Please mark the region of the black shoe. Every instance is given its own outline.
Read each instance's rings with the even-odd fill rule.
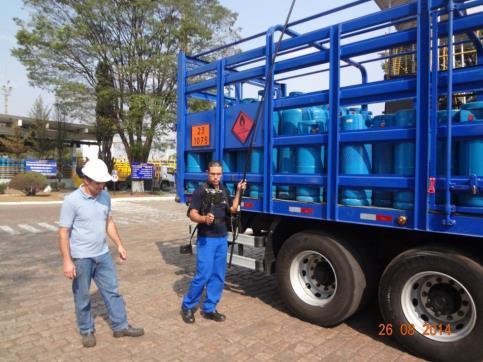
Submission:
[[[183,307],[181,309],[181,313],[183,321],[186,323],[191,324],[195,323],[195,319],[194,314],[192,309],[187,309]]]
[[[91,331],[91,333],[89,333],[82,335],[82,343],[83,347],[88,348],[94,347],[96,344],[96,340],[94,335]]]
[[[215,310],[216,311],[210,312],[203,312],[202,310],[201,314],[205,319],[209,319],[218,322],[222,322],[226,320],[226,316],[223,314],[222,314]]]
[[[116,338],[127,336],[130,337],[139,337],[143,335],[144,335],[144,329],[142,328],[136,328],[130,325],[128,325],[128,327],[124,329],[118,331],[114,331],[112,335]]]

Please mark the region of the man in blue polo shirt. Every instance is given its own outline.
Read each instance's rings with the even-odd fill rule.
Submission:
[[[122,244],[111,214],[111,201],[108,192],[104,190],[105,183],[111,180],[111,176],[105,163],[99,159],[94,159],[87,162],[82,169],[83,183],[77,190],[66,196],[61,210],[59,228],[59,239],[60,249],[63,259],[63,272],[65,277],[73,280],[72,286],[78,327],[82,338],[83,347],[92,347],[96,346],[94,323],[91,313],[91,305],[89,289],[93,278],[103,298],[109,317],[115,338],[124,336],[137,337],[143,335],[145,331],[141,328],[134,328],[128,324],[124,302],[122,297],[119,293],[116,272],[107,244],[106,233],[116,245],[122,262],[127,259],[127,254]]]

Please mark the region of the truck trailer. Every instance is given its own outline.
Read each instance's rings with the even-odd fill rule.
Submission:
[[[342,323],[376,298],[384,321],[377,326],[379,334],[392,336],[409,352],[430,360],[483,360],[483,90],[482,1],[420,0],[358,17],[360,0],[284,25],[272,26],[265,32],[198,54],[178,54],[176,200],[187,204],[195,188],[206,180],[206,166],[211,159],[223,162],[224,181],[231,193],[239,179],[245,176],[249,185],[243,197],[233,264],[276,275],[280,297],[294,316],[327,327]],[[413,71],[376,77],[372,65],[400,64],[401,56],[411,58]],[[464,62],[455,62],[454,52],[462,44],[475,50]],[[311,86],[309,92],[289,88],[294,77]],[[265,43],[240,52],[238,46],[256,38]],[[336,13],[354,14],[349,21],[330,24]],[[203,100],[207,110],[193,113],[191,99]],[[298,33],[298,25],[315,24],[315,30]],[[357,71],[357,80],[345,77]],[[327,74],[326,83],[319,75]]]

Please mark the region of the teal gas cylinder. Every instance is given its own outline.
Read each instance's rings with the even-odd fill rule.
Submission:
[[[283,135],[296,135],[298,132],[298,124],[303,121],[303,110],[300,108],[294,108],[281,111],[280,134]],[[295,148],[293,147],[281,147],[279,150],[279,160],[278,167],[279,173],[294,173],[296,169],[296,164],[294,161],[296,157]],[[295,193],[292,186],[282,185],[277,186],[278,196],[281,199],[286,199],[293,200],[295,197]],[[292,92],[291,95],[295,95]]]
[[[483,139],[472,139],[474,140],[462,141],[460,142],[459,151],[459,174],[463,176],[470,176],[474,175],[482,177],[483,173]],[[461,116],[460,121],[461,123],[472,122],[483,122],[483,102],[477,102],[467,103],[461,107]],[[469,207],[483,207],[483,197],[481,191],[477,196],[468,191],[458,195],[458,205]]]
[[[446,177],[446,138],[441,139],[438,137],[437,145],[436,158],[437,169],[436,174],[442,177]],[[453,139],[452,146],[451,174],[454,175],[458,172],[457,168],[459,148],[459,142]],[[437,112],[438,125],[447,125],[447,110],[442,110]],[[445,194],[444,190],[436,190],[435,201],[438,204],[443,204],[445,200]],[[459,112],[456,110],[452,110],[452,122],[454,123],[459,121]]]
[[[296,152],[297,158],[296,165],[296,170],[298,174],[321,174],[323,166],[324,156],[325,152],[323,147],[317,146],[305,147],[307,146],[299,146]],[[300,134],[314,134],[326,131],[327,127],[328,112],[321,107],[315,106],[303,109],[303,121],[299,123],[298,130]],[[296,189],[296,200],[306,202],[321,202],[323,195],[323,188],[310,186],[298,186]]]
[[[415,146],[414,142],[403,142],[395,145],[394,150],[394,171],[396,175],[410,176],[414,176],[415,164]],[[414,206],[414,193],[411,191],[399,191],[394,194],[394,198],[393,207],[400,209],[412,209]],[[409,109],[407,110],[403,110],[396,112],[396,127],[414,127],[416,123],[416,113],[414,109]]]
[[[372,149],[372,145],[368,144],[356,144],[352,145],[345,145],[341,147],[341,151],[340,170],[342,174],[348,174],[367,175],[371,173]],[[340,201],[343,205],[358,206],[364,206],[371,205],[372,201],[372,190],[368,189],[341,189],[340,194]],[[341,130],[344,131],[366,129],[367,125],[362,115],[360,114],[348,112],[349,113],[341,117]]]
[[[224,173],[231,173],[236,172],[236,152],[234,151],[224,151],[223,159],[222,164]],[[234,189],[235,185],[233,182],[226,182],[225,184],[231,195],[235,194],[234,193]]]
[[[273,137],[275,137],[279,135],[280,123],[280,116],[279,112],[273,112],[272,118],[273,132]],[[278,159],[279,149],[275,147],[273,147],[272,154],[272,173],[277,173],[278,169]],[[276,198],[277,186],[273,185],[272,188],[272,198]]]
[[[187,155],[187,163],[186,172],[189,173],[199,173],[203,172],[203,154],[198,152],[188,152]],[[186,189],[187,193],[193,193],[197,187],[198,186],[198,182],[194,181],[187,181],[186,184]]]
[[[377,142],[372,145],[372,169],[374,174],[392,174],[394,171],[394,145],[386,142]],[[373,190],[373,206],[392,207],[393,203],[393,194],[391,191],[377,190]],[[373,128],[381,128],[392,127],[395,122],[395,114],[387,114],[385,115],[380,115],[376,116],[370,120],[371,126]]]
[[[251,153],[250,162],[250,166],[249,173],[262,174],[263,156],[263,150],[258,148],[254,148]],[[260,196],[261,185],[257,184],[252,184],[248,186],[248,193],[250,197],[255,198],[259,198]]]

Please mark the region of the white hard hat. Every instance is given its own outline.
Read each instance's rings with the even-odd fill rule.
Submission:
[[[97,182],[107,182],[112,180],[112,176],[109,174],[108,169],[106,165],[103,160],[99,159],[92,159],[87,162],[82,169],[82,173],[89,178]]]

